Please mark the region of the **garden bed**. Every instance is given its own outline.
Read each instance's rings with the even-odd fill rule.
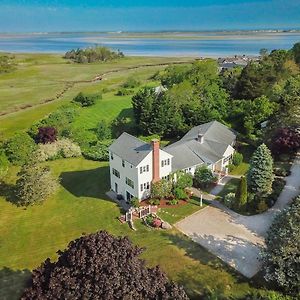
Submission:
[[[155,205],[159,208],[179,207],[188,204],[188,201],[186,200],[178,200],[178,203],[174,205],[169,204],[169,201],[171,201],[167,199],[164,199],[160,200],[160,205]],[[152,205],[154,204],[150,204],[150,200],[152,199],[148,199],[140,202],[140,206],[145,206]]]

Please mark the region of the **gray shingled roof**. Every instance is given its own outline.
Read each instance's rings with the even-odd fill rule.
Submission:
[[[236,137],[232,130],[231,130],[224,125],[216,121],[212,121],[192,128],[182,139],[164,148],[163,150],[174,156],[172,160],[172,167],[173,171],[203,164],[210,164],[215,163],[221,159],[228,146],[232,144]],[[198,134],[202,134],[204,139],[203,144],[197,141]]]
[[[121,135],[109,148],[110,151],[135,166],[137,166],[152,150],[151,144],[146,143],[135,137],[125,132],[121,134]]]

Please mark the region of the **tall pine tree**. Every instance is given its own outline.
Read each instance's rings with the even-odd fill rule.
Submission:
[[[250,161],[250,165],[249,170],[247,176],[248,190],[252,193],[257,197],[264,197],[268,195],[272,192],[272,184],[274,179],[273,168],[273,161],[270,150],[268,148],[265,144],[261,144],[256,150],[253,155]]]

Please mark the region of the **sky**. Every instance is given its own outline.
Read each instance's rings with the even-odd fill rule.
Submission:
[[[249,29],[300,29],[300,0],[225,0],[221,1],[203,0],[128,0],[112,0],[87,0],[83,1],[73,0],[0,0],[0,32],[47,32],[70,31],[147,31],[180,30],[226,30]]]

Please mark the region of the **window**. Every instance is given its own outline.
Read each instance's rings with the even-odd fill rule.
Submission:
[[[170,180],[170,175],[166,175],[168,176],[163,176],[162,179],[169,180]]]
[[[134,182],[130,179],[127,177],[126,178],[126,184],[132,188],[134,189]]]
[[[113,175],[114,175],[119,178],[120,178],[120,174],[118,170],[117,172],[117,170],[113,168],[112,171]]]
[[[126,161],[122,160],[122,167],[125,167],[125,162]]]
[[[225,162],[230,161],[231,157],[231,155],[223,159],[223,163],[227,163]]]
[[[162,160],[161,163],[161,167],[163,167],[167,165],[170,165],[170,159],[164,159],[166,160]]]
[[[141,166],[140,169],[140,174],[144,173],[145,172],[149,172],[149,165],[145,165],[147,166]]]
[[[114,159],[112,151],[110,155],[111,159],[112,161]]]
[[[141,192],[145,190],[149,190],[150,188],[150,184],[151,183],[147,182],[143,184],[140,184],[140,186]]]

